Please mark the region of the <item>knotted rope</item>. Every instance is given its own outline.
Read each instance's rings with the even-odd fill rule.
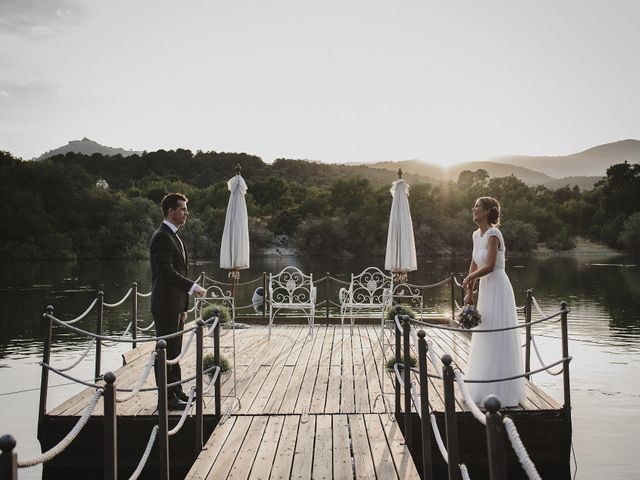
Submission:
[[[96,406],[100,397],[103,393],[103,389],[97,389],[90,401],[84,413],[70,432],[56,445],[46,452],[38,456],[25,460],[17,460],[18,468],[24,468],[34,466],[48,461],[54,458],[68,447],[72,443],[88,421]]]

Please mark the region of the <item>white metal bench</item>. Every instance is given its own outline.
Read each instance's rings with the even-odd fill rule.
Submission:
[[[351,274],[351,281],[348,288],[340,288],[339,295],[341,314],[341,324],[343,327],[345,316],[349,316],[352,327],[355,319],[353,315],[361,312],[372,313],[379,313],[381,321],[383,321],[385,309],[391,303],[391,293],[393,289],[393,280],[391,276],[386,274],[376,267],[368,267],[357,275]]]
[[[289,266],[280,271],[277,275],[270,274],[268,291],[269,305],[269,338],[271,333],[271,328],[276,314],[281,310],[292,310],[302,311],[308,318],[310,334],[313,334],[313,328],[315,316],[315,305],[317,294],[317,290],[313,282],[312,274],[306,275],[301,272],[297,267]]]

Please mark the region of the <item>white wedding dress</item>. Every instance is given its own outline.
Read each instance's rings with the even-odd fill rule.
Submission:
[[[505,244],[499,228],[491,227],[482,236],[479,229],[473,233],[473,259],[479,269],[487,264],[489,237],[496,236],[500,243],[496,259],[494,271],[480,278],[477,307],[481,317],[481,323],[476,329],[494,329],[515,326],[517,321],[517,313],[513,289],[505,270]],[[464,378],[473,380],[497,379],[523,374],[523,362],[519,328],[502,332],[484,333],[472,333],[471,350],[468,370]],[[516,406],[525,399],[524,378],[514,380],[490,383],[468,383],[467,387],[475,403],[482,406],[487,395],[494,394],[499,398],[503,407]]]

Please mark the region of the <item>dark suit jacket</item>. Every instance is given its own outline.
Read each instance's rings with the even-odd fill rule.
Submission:
[[[164,222],[154,233],[150,242],[150,258],[152,274],[151,309],[152,313],[169,314],[177,314],[188,310],[189,297],[188,293],[194,282],[187,278],[187,259],[183,258],[180,240]],[[185,246],[185,257],[187,255]]]

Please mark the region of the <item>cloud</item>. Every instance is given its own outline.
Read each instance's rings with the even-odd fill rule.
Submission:
[[[88,16],[88,11],[80,0],[1,0],[0,5],[0,32],[9,34],[34,38],[52,36],[68,27],[82,22]]]

